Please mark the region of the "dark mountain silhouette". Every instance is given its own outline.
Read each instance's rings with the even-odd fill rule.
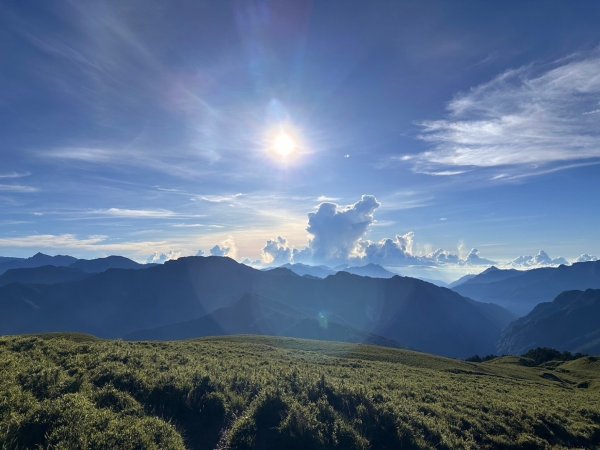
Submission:
[[[109,269],[138,269],[150,267],[152,265],[145,264],[141,264],[127,258],[120,256],[108,256],[108,257],[89,260],[81,259],[70,265],[70,267],[81,270],[81,271],[91,273],[98,273],[103,272]]]
[[[492,267],[473,278],[453,288],[457,292],[467,297],[480,301],[496,303],[519,315],[524,315],[531,311],[538,303],[550,301],[563,291],[572,290],[582,290],[590,288],[600,288],[600,261],[575,263],[569,266],[550,267],[521,271],[512,269],[508,270],[503,270]]]
[[[78,260],[74,257],[62,255],[50,256],[42,253],[38,253],[33,256],[28,258],[17,258],[2,262],[0,260],[0,274],[1,274],[11,269],[30,268],[46,266],[53,266],[60,267],[69,266]]]
[[[250,294],[245,294],[241,299],[230,306],[224,307],[198,319],[178,323],[148,330],[142,330],[128,334],[125,338],[131,340],[172,340],[187,339],[208,336],[216,336],[236,334],[249,334],[279,336],[326,340],[367,343],[376,345],[397,346],[395,342],[381,337],[359,331],[352,328],[327,321],[324,317],[311,317],[281,303],[266,299]]]
[[[301,277],[286,269],[259,271],[223,257],[187,257],[142,270],[112,269],[79,281],[50,285],[34,285],[12,284],[0,288],[0,334],[33,333],[55,331],[81,331],[104,337],[122,337],[137,330],[152,329],[201,317],[234,304],[247,294],[277,302],[309,318],[322,320],[358,331],[366,335],[376,335],[414,349],[457,357],[491,353],[494,349],[501,330],[511,318],[505,311],[494,305],[484,304],[467,299],[452,291],[412,278],[396,276],[388,279],[362,277],[342,272],[323,279]]]
[[[0,287],[11,283],[32,284],[53,284],[74,281],[84,279],[90,275],[77,269],[70,267],[42,266],[41,267],[13,269],[8,270],[0,276]]]
[[[541,347],[548,347],[557,349],[562,351],[577,352],[596,355],[600,355],[600,290],[589,289],[584,291],[566,291],[557,296],[554,301],[537,305],[528,315],[515,321],[509,325],[503,334],[497,349],[502,353],[521,354],[532,348]]]

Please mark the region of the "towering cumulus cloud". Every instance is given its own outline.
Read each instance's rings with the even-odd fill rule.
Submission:
[[[392,266],[435,265],[490,266],[496,262],[481,257],[477,249],[471,249],[464,259],[454,253],[441,249],[428,254],[418,254],[415,250],[415,236],[412,231],[390,238],[373,241],[365,239],[365,235],[374,221],[374,213],[381,205],[373,195],[363,195],[359,201],[352,205],[346,207],[330,202],[321,203],[315,211],[308,214],[308,225],[306,229],[312,236],[307,247],[299,249],[291,247],[286,239],[280,236],[272,240],[268,240],[262,250],[263,262],[272,265],[280,265],[290,262],[313,264],[324,264],[334,266],[338,264],[361,264],[373,263]],[[217,245],[213,251],[221,250]]]
[[[419,258],[415,257],[413,253],[414,241],[414,232],[409,232],[403,235],[397,235],[395,239],[388,238],[377,242],[373,242],[365,240],[359,242],[359,256],[367,262],[382,264],[400,265],[409,264],[416,264],[420,262]]]
[[[314,236],[309,243],[312,259],[317,262],[333,262],[338,261],[343,262],[348,260],[358,243],[374,220],[373,212],[381,205],[373,195],[363,195],[361,199],[353,205],[345,208],[341,208],[335,203],[321,203],[316,212],[308,213],[308,224],[307,231]]]
[[[275,265],[279,265],[288,263],[292,258],[292,249],[290,248],[286,239],[280,236],[276,237],[278,238],[272,240],[268,240],[262,251],[263,253],[263,260],[267,263]]]

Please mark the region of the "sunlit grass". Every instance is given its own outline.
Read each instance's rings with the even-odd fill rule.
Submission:
[[[445,448],[592,447],[600,445],[600,363],[589,358],[541,367],[525,367],[512,357],[474,364],[407,351],[357,345],[250,336],[167,343],[130,343],[98,340],[82,335],[0,338],[0,446],[4,448],[200,448]]]

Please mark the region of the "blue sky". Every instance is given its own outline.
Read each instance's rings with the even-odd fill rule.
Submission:
[[[494,6],[484,2],[216,2],[107,1],[103,2],[69,1],[33,2],[5,1],[0,7],[0,53],[2,57],[0,103],[0,254],[25,257],[39,250],[88,257],[119,253],[142,261],[153,254],[184,255],[213,250],[241,259],[333,263],[374,261],[393,266],[439,264],[432,254],[438,247],[459,258],[445,265],[463,265],[471,248],[478,248],[480,257],[500,263],[544,249],[553,257],[575,258],[582,253],[600,255],[598,224],[600,217],[600,3],[594,2],[513,1]],[[273,146],[282,132],[294,143],[290,156],[281,156]],[[262,252],[266,242],[278,238],[278,252]],[[308,213],[316,214],[311,234]],[[374,196],[374,203],[362,202],[363,195]]]

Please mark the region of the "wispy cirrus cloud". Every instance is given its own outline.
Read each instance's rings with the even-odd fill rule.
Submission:
[[[23,178],[31,175],[31,173],[29,172],[20,172],[12,171],[14,172],[10,172],[0,173],[0,179],[14,179]]]
[[[586,57],[573,57],[543,68],[534,65],[508,71],[490,81],[455,97],[448,105],[448,116],[444,119],[421,122],[422,132],[419,138],[433,146],[429,151],[402,159],[414,163],[417,172],[433,175],[459,175],[467,169],[502,169],[508,177],[518,174],[522,176],[541,174],[572,167],[575,161],[595,162],[600,156],[600,116],[595,113],[600,103],[600,52],[596,52]],[[494,175],[498,180],[505,177]]]
[[[27,185],[15,184],[0,184],[0,192],[17,193],[32,193],[39,192],[39,188]]]
[[[111,208],[106,209],[94,211],[94,213],[101,215],[124,218],[171,218],[178,217],[178,214],[172,211],[164,209],[156,209],[152,210],[140,209],[133,209]]]
[[[90,163],[104,163],[113,162],[117,160],[119,156],[123,157],[123,153],[112,149],[97,148],[89,147],[67,147],[61,148],[47,150],[39,153],[39,155],[45,158],[51,158],[85,162]]]

